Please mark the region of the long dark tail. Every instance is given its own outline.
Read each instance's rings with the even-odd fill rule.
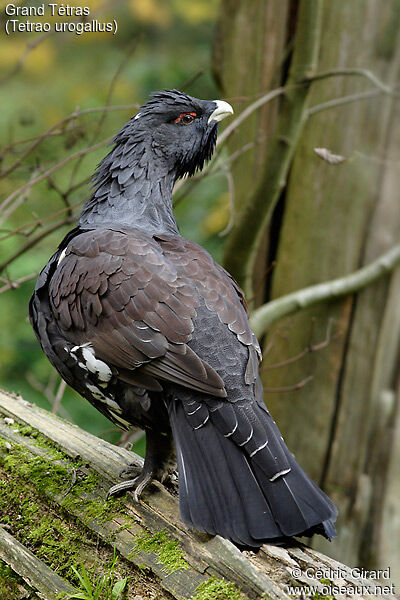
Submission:
[[[195,429],[188,422],[181,402],[176,400],[169,405],[170,419],[177,453],[179,476],[179,490],[181,518],[185,523],[210,534],[218,534],[241,546],[258,547],[265,542],[276,543],[290,536],[321,534],[330,539],[336,535],[334,524],[337,514],[337,508],[301,468],[280,438],[280,446],[284,451],[290,468],[272,478],[268,478],[258,456],[253,459],[230,439],[222,434],[210,420],[202,427]],[[270,415],[259,408],[262,421],[268,438],[275,439],[279,432]]]

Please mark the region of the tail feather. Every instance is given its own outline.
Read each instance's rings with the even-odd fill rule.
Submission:
[[[261,451],[252,458],[230,439],[224,436],[210,420],[196,430],[189,423],[181,402],[175,399],[169,406],[170,419],[178,458],[180,509],[183,521],[199,530],[212,534],[219,534],[241,546],[258,547],[267,541],[272,542],[294,535],[311,535],[319,532],[330,540],[336,533],[333,523],[336,519],[337,511],[333,503],[304,472],[281,440],[279,431],[269,414],[259,409],[263,414],[259,417],[265,427],[268,438],[273,441],[271,450],[279,435],[279,447],[285,451],[285,462],[289,469],[271,479],[267,474],[270,470],[263,464]]]
[[[188,424],[180,402],[174,402],[169,412],[177,451],[179,478],[181,516],[184,522],[210,534],[219,534],[243,546],[261,545],[254,540],[261,534],[262,538],[278,537],[282,535],[275,523],[268,505],[265,501],[261,489],[242,452],[236,445],[222,436],[212,425],[193,430]]]

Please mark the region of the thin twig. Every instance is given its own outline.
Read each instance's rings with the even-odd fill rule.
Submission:
[[[318,351],[328,346],[331,340],[331,331],[333,319],[329,319],[326,334],[325,339],[317,344],[312,344],[310,343],[298,354],[280,362],[267,365],[261,367],[259,371],[273,370],[296,362],[302,358],[306,355],[310,353]]]
[[[276,261],[272,261],[265,270],[262,276],[259,281],[258,281],[254,291],[254,296],[249,298],[247,301],[250,304],[255,300],[261,288],[266,282],[268,276],[276,266]]]
[[[53,173],[61,168],[73,160],[77,159],[81,156],[97,149],[105,145],[110,142],[114,138],[111,136],[94,145],[76,152],[55,165],[44,173],[34,179],[18,189],[9,196],[3,203],[0,208],[0,212],[3,212],[6,206],[8,206],[13,199],[17,196],[22,193],[26,190],[49,177]],[[5,220],[3,218],[0,222],[1,223]]]
[[[216,154],[202,171],[191,177],[190,179],[186,177],[177,181],[174,187],[174,207],[184,199],[190,190],[201,180],[205,177],[211,175],[215,175],[225,171],[232,164],[245,152],[254,146],[254,142],[250,142],[232,154],[226,159],[222,161],[219,160],[220,156]],[[178,196],[177,192],[184,187],[184,192]]]
[[[0,294],[11,289],[18,289],[22,283],[24,283],[32,280],[36,278],[38,274],[37,272],[31,274],[13,281],[9,280],[4,286],[0,288]],[[2,278],[0,278],[3,281],[8,281]]]
[[[297,391],[303,387],[314,378],[311,374],[305,378],[301,381],[293,385],[281,387],[272,388],[264,387],[264,392],[268,393]]]
[[[26,47],[21,55],[18,59],[15,65],[4,77],[0,79],[0,85],[5,83],[19,72],[23,67],[28,57],[32,50],[38,46],[45,38],[49,36],[53,32],[45,32],[31,41],[27,43]]]
[[[61,378],[60,383],[57,392],[55,396],[54,401],[52,407],[52,413],[57,414],[63,398],[67,385],[67,383],[62,379]]]
[[[2,211],[0,222],[3,223],[8,217],[11,214],[28,199],[31,189],[32,182],[34,181],[37,176],[38,170],[32,172],[28,182],[25,187],[25,191],[24,191],[15,199],[13,203]]]
[[[229,213],[230,215],[228,223],[224,229],[217,234],[222,237],[228,234],[232,228],[234,224],[235,218],[235,191],[234,180],[231,172],[228,167],[224,171],[228,183],[229,201],[228,199],[229,205]]]
[[[111,80],[107,94],[105,106],[108,106],[111,101],[115,86],[122,71],[136,50],[142,39],[142,36],[139,36],[132,46],[127,54],[120,63],[114,75]],[[90,145],[93,145],[101,131],[107,114],[107,110],[103,110],[96,127],[93,135],[91,138]],[[75,164],[70,177],[69,189],[73,186],[74,178],[84,159],[85,155],[81,155],[77,162]]]
[[[270,91],[252,103],[244,110],[239,115],[239,116],[232,121],[219,136],[217,142],[217,147],[222,145],[239,126],[252,114],[267,103],[290,90],[300,87],[302,87],[306,84],[302,83],[287,86],[283,86]]]
[[[387,94],[391,95],[395,93],[393,89],[389,86],[381,81],[374,73],[367,69],[361,68],[343,68],[339,69],[332,69],[317,73],[310,77],[303,80],[305,82],[322,80],[322,79],[340,76],[362,76],[370,81],[378,88],[383,92]]]
[[[352,94],[334,99],[311,107],[307,109],[307,117],[322,111],[329,109],[334,108],[362,100],[370,99],[383,94],[382,90],[379,89],[369,90],[369,91]]]
[[[72,120],[76,119],[83,116],[99,112],[104,112],[125,110],[139,108],[139,104],[135,103],[133,104],[129,104],[110,106],[97,107],[81,110],[77,110],[62,119],[39,136],[15,142],[7,146],[2,152],[3,157],[11,148],[18,144],[25,143],[34,140],[34,142],[21,156],[21,157],[6,170],[0,173],[0,177],[4,178],[17,168],[31,153],[42,141],[55,134],[59,135],[63,133],[56,130],[67,124]]]
[[[68,213],[70,209],[73,209],[81,205],[85,202],[85,197],[77,202],[61,209],[53,213],[49,217],[43,218],[37,217],[35,221],[31,221],[13,230],[1,230],[7,232],[0,238],[0,242],[16,234],[23,235],[24,237],[28,237],[34,233],[38,227],[43,227],[45,223],[46,223],[63,214]],[[29,227],[33,228],[28,232],[24,232],[24,230],[29,228]],[[33,215],[36,216],[36,214],[32,212]]]
[[[13,262],[28,250],[34,246],[44,238],[55,231],[63,226],[71,223],[73,218],[69,217],[62,220],[45,229],[39,234],[35,237],[31,239],[23,246],[18,250],[8,259],[0,265],[0,273],[5,269]]]
[[[27,381],[31,387],[42,394],[47,400],[52,407],[55,401],[54,388],[56,382],[59,377],[56,371],[52,368],[50,368],[49,377],[47,384],[43,384],[42,382],[37,379],[34,373],[28,371],[25,375]],[[60,411],[60,416],[69,420],[71,420],[71,416],[65,408],[61,404]]]
[[[186,80],[178,89],[181,91],[184,91],[188,87],[201,76],[204,74],[204,69],[200,69]]]

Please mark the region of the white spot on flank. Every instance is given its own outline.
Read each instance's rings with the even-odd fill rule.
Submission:
[[[66,253],[66,249],[64,249],[60,255],[58,260],[57,265],[58,266],[65,257]]]
[[[109,398],[100,390],[95,386],[87,383],[87,387],[95,398],[109,407],[118,412],[122,412],[120,406],[113,400]]]
[[[109,366],[104,362],[98,359],[96,359],[94,351],[92,347],[85,345],[81,347],[83,357],[86,362],[85,367],[88,370],[92,373],[97,375],[100,381],[104,382],[108,382],[112,376],[112,372]]]
[[[77,345],[71,348],[71,352],[75,353],[78,350],[82,348],[89,347],[91,345],[90,342],[88,342],[86,343],[81,345]]]
[[[127,421],[114,412],[114,410],[111,410],[109,411],[112,416],[119,424],[125,428],[130,429],[132,426],[132,424]]]
[[[141,115],[141,113],[139,112],[135,115],[134,120],[138,119]]]

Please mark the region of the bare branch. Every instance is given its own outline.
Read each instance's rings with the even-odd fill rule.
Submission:
[[[5,279],[6,278],[0,278],[1,281],[7,283],[2,287],[0,289],[0,294],[11,289],[18,289],[22,283],[24,283],[28,281],[30,281],[36,278],[38,274],[37,272],[31,274],[13,281]]]
[[[111,136],[94,145],[74,153],[58,163],[42,174],[15,191],[9,196],[8,196],[0,207],[0,211],[3,212],[13,199],[26,190],[49,177],[53,173],[64,166],[71,161],[76,159],[109,143],[114,138]],[[3,218],[0,223],[4,223],[4,213]]]
[[[191,76],[181,85],[179,89],[182,91],[183,91],[188,88],[191,84],[204,74],[204,69],[200,69]]]
[[[110,83],[106,98],[106,106],[108,106],[111,101],[115,86],[122,71],[125,66],[135,52],[143,37],[139,36],[128,52],[126,56],[124,56],[117,69]],[[101,131],[107,114],[107,110],[103,110],[89,145],[93,145]],[[81,155],[75,164],[71,174],[69,188],[72,187],[76,174],[83,161],[85,155]]]
[[[368,98],[373,91],[373,97],[382,93],[397,96],[396,91],[396,87],[393,88],[380,81],[372,72],[366,69],[354,68],[348,68],[346,69],[332,69],[328,71],[321,72],[303,79],[294,84],[280,87],[270,91],[257,99],[251,104],[220,134],[217,142],[217,146],[222,144],[241,124],[245,120],[255,111],[270,101],[283,94],[294,89],[308,85],[312,82],[328,78],[342,76],[362,76],[370,80],[378,89],[371,91],[353,95],[350,97],[357,96],[354,101],[360,99]],[[249,98],[241,97],[235,100],[246,100]],[[346,96],[346,101],[349,101],[350,96]]]
[[[314,379],[312,375],[310,375],[305,378],[299,382],[295,384],[288,386],[279,387],[273,388],[264,387],[264,392],[268,393],[283,392],[297,391],[303,387],[309,382]]]
[[[352,94],[342,97],[331,100],[314,106],[307,109],[307,117],[322,111],[362,100],[367,100],[383,94],[382,90],[377,89],[364,92]]]
[[[394,95],[395,93],[394,89],[389,86],[381,81],[374,73],[367,69],[359,68],[343,68],[339,69],[332,69],[318,73],[314,74],[313,76],[308,78],[304,78],[304,82],[316,81],[321,80],[327,78],[341,76],[361,76],[367,79],[383,92],[390,95]]]
[[[226,159],[222,161],[219,160],[220,155],[216,154],[214,156],[203,170],[190,178],[185,177],[176,182],[174,188],[174,206],[175,206],[182,201],[190,190],[202,179],[206,176],[218,174],[225,171],[231,165],[245,152],[254,146],[254,142],[249,142],[232,154]],[[180,195],[176,193],[182,188],[184,188],[184,192]]]
[[[329,319],[325,339],[321,342],[314,345],[310,343],[298,354],[287,359],[282,361],[261,367],[259,371],[264,371],[276,369],[298,361],[306,355],[310,353],[318,351],[328,346],[331,340],[331,331],[333,319]],[[273,346],[271,345],[268,350]]]
[[[27,381],[32,388],[44,395],[44,396],[48,401],[52,408],[52,413],[55,414],[59,412],[65,419],[72,420],[68,412],[61,404],[62,397],[67,386],[65,382],[61,378],[53,368],[50,368],[49,377],[47,383],[44,383],[37,379],[33,372],[28,371],[25,375]],[[57,381],[60,381],[56,394],[55,389]]]
[[[232,228],[234,224],[235,218],[235,191],[234,180],[230,170],[227,167],[225,170],[225,175],[228,183],[229,197],[229,211],[230,217],[227,226],[221,231],[217,234],[221,237],[227,235]]]
[[[36,221],[31,221],[13,230],[7,230],[3,229],[4,235],[0,238],[0,242],[5,240],[14,235],[23,235],[24,237],[28,237],[34,233],[38,227],[43,227],[45,223],[46,223],[63,214],[69,213],[70,209],[73,209],[81,205],[86,199],[82,199],[75,203],[61,209],[53,213],[49,217],[43,218],[39,218],[32,210],[32,215],[36,217]],[[23,231],[30,228],[32,229],[29,231]],[[83,185],[84,181],[79,184]]]
[[[252,328],[257,336],[263,335],[272,324],[284,317],[297,312],[305,308],[327,301],[345,296],[359,291],[394,270],[400,263],[400,244],[398,244],[370,264],[346,276],[299,290],[276,299],[260,307],[254,311],[250,319]]]
[[[139,108],[139,104],[135,103],[133,104],[106,106],[81,110],[77,110],[62,119],[39,136],[17,141],[5,148],[2,153],[3,156],[12,148],[19,144],[25,143],[34,140],[34,142],[21,156],[21,157],[6,170],[0,174],[0,177],[4,178],[5,177],[17,168],[42,141],[53,135],[61,135],[64,133],[58,130],[73,120],[86,115],[98,112],[106,112],[124,110]]]
[[[52,407],[52,413],[57,414],[59,410],[65,390],[66,390],[67,384],[63,379],[61,379],[56,393]]]
[[[36,37],[31,41],[27,44],[23,52],[17,61],[15,65],[4,77],[0,79],[0,85],[5,83],[19,72],[23,67],[28,57],[32,50],[38,46],[43,40],[51,34],[51,32],[46,32],[41,35]]]
[[[306,85],[303,83],[280,87],[270,91],[252,103],[233,120],[230,124],[219,136],[217,140],[217,147],[222,145],[237,128],[252,114],[267,103],[288,91]]]
[[[55,231],[65,225],[69,224],[74,221],[70,216],[64,219],[43,230],[35,237],[31,239],[23,246],[13,254],[10,258],[3,262],[0,266],[0,273],[5,269],[13,262],[28,250],[34,246],[44,238],[51,233]]]

